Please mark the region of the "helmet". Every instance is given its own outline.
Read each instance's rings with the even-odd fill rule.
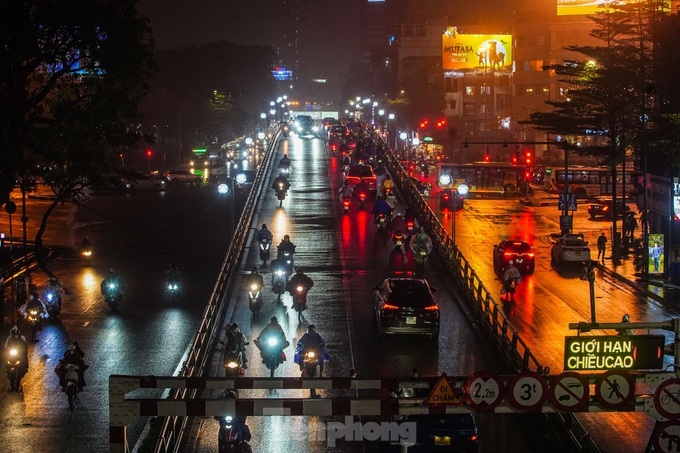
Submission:
[[[18,326],[14,326],[10,331],[10,334],[13,335],[18,335],[20,334],[20,330],[19,330]]]
[[[239,327],[238,323],[234,322],[231,327],[232,327],[233,330],[238,330],[239,328]]]
[[[283,158],[287,158],[288,157],[286,153],[285,155],[284,153]]]
[[[513,262],[515,261],[512,260],[508,261],[509,266],[510,265],[512,265],[515,263]]]
[[[267,225],[263,223],[262,225],[262,229],[266,229],[267,227]]]
[[[109,268],[109,274],[113,274],[114,273],[114,269],[113,268]]]
[[[70,344],[72,345],[69,345],[68,350],[70,351],[74,351],[76,350],[76,346],[74,344]]]
[[[630,318],[629,314],[624,314],[622,318],[622,322],[627,323],[625,322],[630,322]]]
[[[308,332],[315,332],[315,325],[311,324],[308,327]]]
[[[253,266],[252,271],[253,273],[257,273],[258,271],[257,266]]]
[[[272,316],[270,320],[271,323],[278,323],[278,318],[277,320],[276,316]]]
[[[302,273],[303,271],[302,267],[301,266],[297,266],[296,268],[296,272],[298,273]]]
[[[284,236],[284,240],[288,240],[288,241],[290,240],[290,236],[287,234],[285,235]]]
[[[50,281],[49,279],[50,284],[55,285],[57,284],[57,279],[55,278],[50,278]]]
[[[175,263],[171,263],[170,266],[171,269],[175,269],[176,268],[176,264]]]

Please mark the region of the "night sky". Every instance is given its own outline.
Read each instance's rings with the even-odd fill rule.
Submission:
[[[277,23],[282,20],[277,11],[283,3],[292,3],[297,0],[194,0],[190,1],[170,0],[139,0],[139,11],[150,19],[158,49],[166,49],[226,40],[241,44],[271,44],[277,37]],[[300,66],[309,77],[322,78],[333,78],[346,73],[351,65],[359,62],[359,11],[362,0],[299,0],[311,6],[304,21],[300,38]],[[401,2],[408,1],[410,14],[426,16],[430,13],[452,17],[464,17],[479,22],[488,20],[490,26],[501,17],[507,20],[510,2],[494,0],[463,0],[459,1],[437,0],[394,0]]]

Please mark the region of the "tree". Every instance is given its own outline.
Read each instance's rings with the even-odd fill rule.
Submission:
[[[134,125],[139,122],[138,105],[147,90],[147,81],[154,75],[153,42],[147,19],[140,16],[136,10],[136,0],[72,0],[68,2],[55,2],[47,0],[0,0],[0,87],[0,147],[3,157],[0,161],[0,204],[6,202],[17,178],[35,171],[51,186],[57,196],[53,206],[47,210],[36,239],[38,245],[48,218],[55,205],[66,200],[110,166],[113,147],[133,143],[142,137]]]
[[[548,101],[554,110],[531,113],[528,123],[551,134],[570,137],[564,146],[574,149],[573,142],[579,142],[578,152],[602,157],[603,161],[611,166],[613,182],[617,180],[616,168],[630,149],[639,153],[641,144],[646,141],[644,131],[649,112],[646,107],[646,92],[652,81],[652,43],[649,38],[656,11],[657,1],[622,4],[608,1],[604,3],[598,13],[592,18],[596,26],[590,34],[602,42],[602,46],[571,46],[566,49],[584,55],[585,60],[565,62],[548,68],[560,75],[566,86],[564,97],[557,101]],[[619,258],[616,213],[614,209],[612,225],[614,235],[613,256],[615,260]],[[613,197],[616,201],[616,184],[612,184]]]

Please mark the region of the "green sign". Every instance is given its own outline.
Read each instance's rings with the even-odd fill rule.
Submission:
[[[627,335],[623,336],[569,336],[565,338],[564,371],[571,371],[626,370],[655,369],[663,369],[663,353],[665,342],[664,336],[658,335]]]

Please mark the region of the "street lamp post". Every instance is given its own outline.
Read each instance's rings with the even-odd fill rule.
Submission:
[[[245,173],[239,173],[225,183],[219,184],[217,188],[219,194],[228,197],[230,200],[230,211],[229,234],[232,240],[235,233],[235,213],[234,215],[235,208],[236,186],[242,186],[247,180]]]

